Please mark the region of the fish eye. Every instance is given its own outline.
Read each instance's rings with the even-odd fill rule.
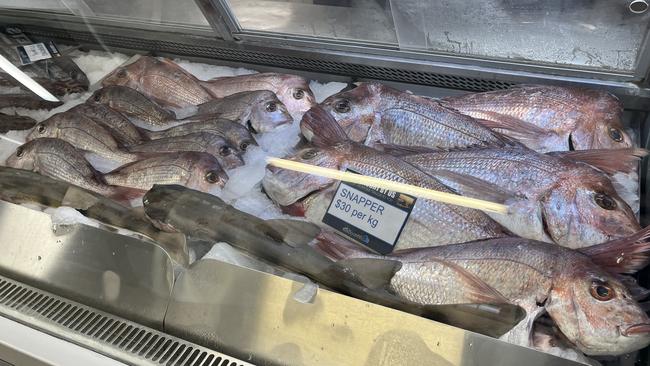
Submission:
[[[306,151],[301,154],[301,158],[305,160],[309,160],[314,158],[317,154],[319,152],[315,149],[311,149]]]
[[[621,131],[622,130],[616,129],[618,128],[609,127],[608,132],[611,139],[617,142],[622,142],[623,140],[623,135]]]
[[[212,184],[216,183],[220,181],[219,172],[215,170],[210,170],[212,171],[208,171],[205,175],[205,180],[210,183]]]
[[[591,285],[590,289],[590,293],[593,298],[600,301],[606,301],[610,300],[615,297],[615,292],[613,288],[606,283],[598,280],[594,280]]]
[[[119,78],[123,78],[127,76],[127,71],[124,69],[120,69],[117,74],[117,75]]]
[[[597,205],[598,205],[602,208],[608,210],[613,210],[617,208],[617,202],[607,195],[603,193],[596,193],[594,196],[594,200]]]
[[[46,129],[46,126],[43,124],[39,124],[37,128],[37,131],[42,134],[45,133]]]
[[[101,98],[100,94],[98,93],[97,92],[94,96],[94,101],[99,102]]]
[[[248,147],[250,144],[250,142],[248,141],[244,141],[240,143],[240,148],[242,151],[246,151]]]
[[[295,89],[293,93],[293,98],[299,100],[303,98],[305,94],[304,90],[300,89]]]
[[[22,146],[21,146],[17,148],[15,153],[16,157],[20,157],[19,158],[23,156],[24,154],[24,150]]]
[[[231,147],[226,146],[222,146],[219,150],[219,154],[224,157],[230,155],[232,152],[230,148]]]
[[[271,112],[275,112],[277,110],[277,106],[275,102],[269,102],[266,106],[266,111]]]
[[[349,101],[345,99],[344,99],[337,102],[336,103],[334,107],[337,112],[342,113],[347,113],[351,110]]]

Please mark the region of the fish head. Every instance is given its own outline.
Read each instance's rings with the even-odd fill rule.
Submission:
[[[598,244],[610,240],[630,235],[640,230],[640,226],[632,210],[627,204],[617,193],[607,177],[590,169],[582,174],[577,174],[573,171],[568,173],[558,184],[545,193],[541,200],[542,207],[541,218],[546,232],[555,243],[572,248],[578,248]]]
[[[585,258],[580,259],[569,264],[554,282],[550,295],[545,304],[546,309],[562,333],[581,351],[588,355],[620,355],[640,349],[650,344],[650,320],[626,287],[613,276],[602,270]]]
[[[8,157],[4,165],[14,168],[33,171],[37,171],[37,162],[36,160],[37,156],[35,152],[35,143],[29,142],[18,147],[15,152]]]
[[[251,133],[262,133],[271,131],[281,126],[293,123],[293,118],[287,108],[272,91],[262,91],[251,105],[251,110],[246,123]]]
[[[597,149],[618,149],[632,147],[634,143],[629,135],[624,129],[622,121],[623,107],[619,99],[615,96],[604,91],[596,90],[579,89],[578,98],[582,102],[581,107],[582,111],[581,116],[576,122],[575,130],[570,134],[570,142],[574,149],[578,150]]]
[[[232,169],[244,165],[244,161],[238,148],[233,145],[227,140],[221,136],[210,134],[202,134],[202,137],[207,138],[208,152],[216,158],[224,169]]]
[[[291,115],[295,118],[301,117],[303,113],[310,109],[314,105],[316,104],[316,99],[306,80],[300,76],[284,74],[279,76],[275,92],[278,98],[286,107]]]
[[[223,131],[223,135],[229,144],[231,146],[238,152],[246,152],[249,147],[258,145],[255,139],[246,127],[238,123],[228,121],[227,126]]]
[[[33,129],[26,138],[26,141],[31,141],[35,139],[42,138],[59,138],[60,129],[58,127],[58,123],[59,119],[58,116],[53,116],[35,125]]]
[[[367,136],[368,131],[377,118],[377,112],[381,98],[381,85],[377,83],[363,83],[355,88],[335,94],[322,101],[321,106],[334,117],[339,124],[345,131],[349,138],[357,142],[364,142]]]
[[[190,177],[187,183],[187,187],[205,192],[209,192],[216,186],[223,188],[228,181],[229,177],[217,159],[215,159],[212,155],[205,153],[193,152],[189,152],[185,155],[189,155],[193,163],[190,169],[191,172]]]
[[[111,104],[110,103],[113,97],[112,92],[113,87],[109,86],[107,87],[101,88],[97,90],[89,97],[87,101],[91,103],[107,104]]]
[[[132,62],[126,65],[123,65],[117,68],[102,80],[102,86],[119,85],[126,86],[132,82],[139,80],[145,69],[148,63],[148,57],[139,57]]]
[[[329,186],[336,181],[333,179],[319,176],[275,167],[273,166],[267,166],[265,176],[262,181],[263,187],[267,195],[275,202],[281,206],[288,206],[293,205],[306,198],[311,194]],[[342,167],[347,148],[343,145],[329,148],[323,148],[311,147],[300,150],[287,160],[289,160],[325,168],[335,169],[339,170]]]

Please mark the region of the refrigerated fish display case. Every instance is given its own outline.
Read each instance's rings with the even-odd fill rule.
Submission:
[[[649,274],[650,238],[647,187],[650,111],[650,12],[646,0],[494,0],[438,1],[416,0],[115,0],[0,0],[0,289],[0,365],[149,364],[182,365],[556,365],[644,365],[650,362]]]

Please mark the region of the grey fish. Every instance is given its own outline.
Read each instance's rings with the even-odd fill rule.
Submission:
[[[25,203],[36,203],[52,207],[68,206],[76,209],[86,216],[100,221],[114,227],[124,228],[144,235],[145,240],[153,241],[167,251],[172,259],[183,265],[188,265],[189,259],[189,254],[184,234],[162,232],[153,226],[140,211],[128,208],[106,197],[59,180],[53,179],[30,171],[0,166],[0,199],[18,204]]]
[[[5,133],[12,130],[26,130],[32,128],[36,124],[35,120],[29,117],[17,115],[11,115],[0,113],[0,133]]]
[[[143,192],[126,188],[110,186],[103,181],[101,174],[96,171],[84,157],[81,152],[69,143],[63,140],[51,138],[39,138],[20,146],[6,161],[6,165],[10,167],[32,171],[73,184],[108,197],[123,201],[141,196]]]
[[[504,148],[472,148],[424,153],[415,151],[400,158],[440,180],[445,184],[463,194],[468,193],[454,181],[456,176],[471,177],[491,186],[499,187],[516,197],[510,203],[510,213],[506,215],[488,213],[492,218],[517,235],[528,238],[575,248],[585,247],[632,234],[641,228],[631,209],[616,192],[608,176],[592,166],[611,171],[635,169],[640,157],[648,153],[641,149],[599,150],[567,152],[562,155],[541,154],[524,147],[508,147]]]
[[[137,160],[138,156],[121,150],[118,143],[112,134],[105,128],[91,119],[79,113],[69,112],[64,112],[53,116],[37,124],[34,129],[27,137],[27,141],[43,138],[55,138],[67,141],[78,149],[95,153],[107,159],[119,162],[125,163]]]
[[[164,126],[175,121],[176,119],[175,113],[164,109],[155,102],[151,100],[137,90],[125,86],[115,85],[109,85],[94,92],[88,101],[103,104],[132,118],[145,122],[150,125],[155,127]]]
[[[349,141],[342,130],[329,114],[319,107],[314,107],[303,116],[302,124],[314,129],[315,135],[313,141],[318,147],[302,149],[288,160],[344,171],[350,169],[360,174],[418,186],[444,192],[454,193],[439,181],[398,158],[363,145]],[[501,226],[480,211],[430,200],[418,199],[409,217],[395,246],[395,251],[414,248],[465,242],[473,240],[499,237],[507,235]],[[337,187],[336,180],[298,172],[271,167],[267,167],[267,171],[262,183],[266,194],[287,212],[296,215],[303,215],[312,222],[321,224]],[[486,188],[480,191],[485,197],[491,194]]]
[[[372,146],[378,143],[417,146],[448,148],[470,146],[505,146],[512,143],[509,139],[478,123],[475,119],[443,106],[436,101],[397,90],[378,83],[364,83],[354,89],[334,94],[320,104],[326,111],[330,112],[352,140]],[[301,126],[302,133],[309,139],[314,132]]]
[[[469,305],[422,306],[395,296],[383,288],[369,288],[360,283],[357,275],[346,268],[338,266],[308,245],[321,231],[310,223],[287,220],[263,220],[240,211],[225,203],[216,196],[188,189],[182,186],[156,185],[143,198],[145,213],[157,226],[170,231],[180,231],[194,238],[212,241],[223,241],[271,263],[308,276],[330,288],[366,300],[492,336],[500,336],[521,320],[523,313],[518,306],[510,304],[495,304],[484,307]],[[383,269],[390,273],[391,268],[387,267]]]
[[[199,105],[198,110],[198,114],[208,114],[216,117],[228,119],[239,122],[248,128],[251,133],[262,133],[274,130],[280,126],[286,125],[292,123],[293,119],[284,105],[272,91],[264,90],[250,91],[237,93]],[[192,121],[194,117],[189,117],[183,121]]]
[[[502,297],[508,302],[522,306],[529,315],[516,329],[523,337],[516,340],[526,346],[532,346],[532,326],[535,318],[545,310],[569,341],[588,355],[621,355],[650,345],[650,319],[635,300],[621,274],[635,272],[647,265],[650,260],[650,227],[628,237],[588,248],[582,252],[547,243],[520,238],[503,238],[412,250],[406,253],[380,256],[363,251],[355,245],[332,236],[322,237],[316,247],[343,266],[359,273],[373,274],[372,269],[378,267],[377,260],[395,264],[396,271],[380,277],[376,273],[366,280],[376,285],[383,285],[398,296],[420,304],[451,304],[471,302],[492,301],[494,297]]]
[[[107,128],[116,139],[121,146],[128,146],[142,142],[143,137],[137,127],[128,120],[125,116],[105,105],[89,103],[84,103],[70,109],[66,112],[71,114],[78,113],[83,115],[91,119],[97,123]]]
[[[178,184],[202,191],[208,192],[216,186],[223,187],[228,180],[228,176],[220,165],[216,158],[207,153],[195,152],[179,152],[163,154],[127,164],[103,175],[104,180],[110,185],[123,186],[145,190],[149,189],[155,184]]]
[[[25,94],[18,93],[14,94],[0,94],[0,108],[13,107],[19,108],[34,109],[45,109],[50,110],[62,105],[64,102],[52,102],[44,100],[43,99],[32,94],[24,93]]]
[[[196,122],[186,123],[163,130],[155,131],[141,130],[141,132],[147,139],[154,140],[163,138],[176,137],[196,133],[209,133],[224,137],[237,151],[244,152],[252,145],[257,147],[257,142],[248,130],[240,124],[226,119],[214,118],[211,116],[203,116],[203,118],[195,117]]]
[[[145,142],[141,144],[129,147],[129,151],[133,153],[154,153],[169,152],[190,151],[205,152],[214,156],[225,169],[231,169],[245,165],[240,153],[227,141],[223,137],[209,133],[203,132],[180,136],[162,138]]]

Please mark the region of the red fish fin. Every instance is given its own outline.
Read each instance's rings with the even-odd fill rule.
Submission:
[[[313,243],[315,248],[330,259],[334,261],[342,260],[364,251],[360,246],[350,241],[331,231],[323,229],[319,235],[318,235]]]
[[[126,187],[114,187],[112,194],[111,193],[110,198],[127,205],[131,207],[130,201],[140,198],[148,191],[144,190]]]
[[[636,279],[630,276],[624,275],[616,275],[616,277],[628,290],[633,299],[637,301],[640,301],[646,298],[650,295],[650,290],[643,287],[639,285]]]
[[[488,118],[482,119],[477,119],[477,121],[486,127],[493,129],[502,129],[510,131],[515,135],[530,139],[543,137],[551,132],[541,128],[536,125],[508,115],[490,111],[481,111],[481,113]]]
[[[593,262],[611,273],[630,274],[634,273],[640,270],[650,263],[650,225],[634,234],[624,238],[618,239],[584,248],[579,249],[580,252],[590,257]]]
[[[330,114],[317,104],[305,113],[300,123],[302,132],[306,130],[314,132],[310,142],[319,147],[328,147],[338,143],[348,141],[348,137],[343,129]]]
[[[499,203],[503,203],[513,198],[518,197],[516,193],[505,190],[497,185],[475,177],[447,170],[436,170],[435,172],[431,172],[431,174],[434,178],[443,179],[447,179],[460,185],[464,196],[472,197]]]
[[[601,149],[555,152],[548,153],[546,154],[573,161],[579,161],[590,165],[608,174],[612,175],[618,172],[627,173],[633,172],[637,169],[639,160],[648,155],[648,150],[641,148],[625,148],[623,149]]]
[[[458,264],[440,259],[432,258],[427,258],[433,261],[437,262],[451,269],[457,273],[466,287],[468,301],[479,303],[509,303],[510,301],[501,294],[494,288],[486,283],[481,279]]]
[[[402,145],[386,144],[380,143],[373,145],[374,148],[396,157],[421,154],[442,151],[445,151],[441,149],[437,149],[429,147],[415,146],[406,146]]]

